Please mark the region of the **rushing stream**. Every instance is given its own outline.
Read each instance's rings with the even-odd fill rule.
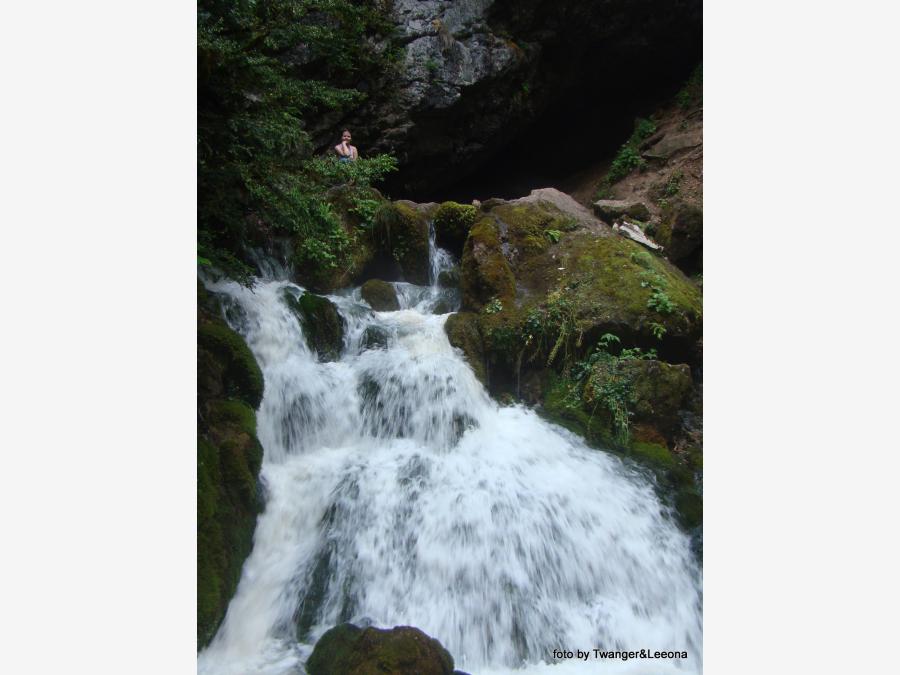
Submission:
[[[258,415],[258,434],[265,452],[261,475],[266,501],[236,595],[212,644],[199,655],[199,673],[213,675],[277,675],[298,673],[323,631],[343,621],[386,628],[412,624],[439,640],[454,657],[457,668],[478,675],[506,673],[699,673],[701,669],[701,575],[687,536],[678,529],[645,474],[612,455],[586,447],[582,440],[521,406],[501,406],[492,400],[443,332],[446,316],[431,313],[440,304],[458,306],[458,292],[396,282],[401,311],[373,312],[355,289],[330,296],[347,323],[342,359],[322,364],[306,345],[299,322],[284,300],[284,294],[301,295],[302,288],[285,280],[260,279],[252,291],[231,282],[209,283],[209,289],[224,295],[228,322],[246,338],[265,375],[265,393]],[[687,650],[685,660],[554,661],[553,649]],[[432,278],[453,263],[445,252],[432,246]],[[375,325],[387,336],[387,348],[362,348]]]

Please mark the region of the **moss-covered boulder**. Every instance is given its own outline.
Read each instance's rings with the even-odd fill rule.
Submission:
[[[461,204],[451,201],[442,203],[435,213],[433,222],[435,230],[436,241],[439,246],[460,255],[469,230],[476,221],[477,210],[474,206]]]
[[[390,283],[376,279],[372,279],[365,282],[361,288],[361,294],[363,299],[376,311],[395,311],[400,309],[400,306],[396,291]]]
[[[212,311],[212,303],[203,302],[198,309],[198,348],[197,547],[197,630],[198,648],[207,645],[223,619],[228,603],[236,589],[243,563],[251,549],[256,519],[261,507],[256,485],[264,451],[257,438],[255,409],[259,405],[263,390],[263,380],[259,367],[245,342]]]
[[[377,249],[381,254],[390,256],[399,266],[402,279],[414,284],[425,285],[429,284],[429,229],[427,217],[424,212],[419,210],[413,202],[397,201],[384,203],[375,214],[373,234]]]
[[[288,306],[298,318],[302,326],[304,336],[310,349],[316,351],[321,362],[338,360],[343,349],[344,331],[345,327],[344,322],[333,302],[323,297],[310,293],[305,293],[298,298],[293,295],[289,289],[285,289],[283,297]]]
[[[451,345],[461,350],[475,375],[483,384],[487,384],[487,375],[485,366],[483,341],[480,333],[477,314],[465,312],[459,312],[448,317],[444,327]]]
[[[241,336],[232,330],[221,320],[208,315],[201,314],[198,326],[198,388],[207,392],[210,396],[233,397],[246,402],[254,409],[259,406],[263,393],[263,375],[252,353]]]
[[[483,217],[471,229],[465,243],[461,266],[461,281],[462,303],[464,309],[478,311],[487,304],[495,299],[512,304],[515,297],[516,281],[509,264],[502,251],[497,224],[492,217]]]
[[[352,624],[343,624],[329,630],[318,641],[306,664],[309,675],[411,675],[453,675],[453,658],[438,641],[413,627],[399,626],[389,630],[384,630],[371,627],[362,629]]]

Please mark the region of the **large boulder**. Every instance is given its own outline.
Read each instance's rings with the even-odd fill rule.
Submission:
[[[361,288],[361,294],[363,299],[376,311],[395,311],[400,309],[399,302],[396,291],[390,283],[375,279],[365,281]]]
[[[363,629],[349,623],[337,626],[326,632],[318,641],[306,664],[308,675],[433,675],[453,675],[453,658],[441,644],[418,629],[407,626],[400,626],[387,630],[370,627]]]
[[[344,333],[344,321],[333,302],[324,297],[309,293],[304,293],[298,298],[286,288],[283,297],[286,303],[301,323],[304,336],[310,349],[317,353],[320,361],[334,361],[339,358],[343,349]]]

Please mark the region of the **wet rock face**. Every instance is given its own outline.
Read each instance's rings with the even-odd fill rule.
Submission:
[[[317,643],[306,665],[307,671],[312,675],[405,675],[413,673],[420,675],[453,675],[453,658],[440,643],[416,628],[405,626],[384,630],[370,627],[363,629],[351,624],[342,624],[326,632]]]
[[[683,55],[687,64],[695,61],[702,25],[700,0],[674,0],[663,13],[652,0],[613,0],[601,3],[570,0],[394,0],[391,10],[403,52],[396,71],[384,81],[359,84],[373,95],[369,102],[344,122],[352,129],[364,155],[390,151],[398,156],[402,168],[393,184],[394,191],[417,194],[431,186],[462,177],[502,149],[552,106],[565,104],[567,98],[598,95],[608,102],[637,88],[653,87],[682,69],[677,60]],[[334,145],[334,128],[312,129],[322,150]]]
[[[326,298],[306,292],[298,298],[286,291],[284,295],[285,301],[301,323],[308,344],[311,349],[317,352],[320,361],[334,361],[339,358],[343,348],[344,322],[334,304]]]
[[[364,282],[361,288],[361,294],[364,300],[376,311],[395,311],[400,309],[399,303],[395,289],[390,283],[375,279]]]

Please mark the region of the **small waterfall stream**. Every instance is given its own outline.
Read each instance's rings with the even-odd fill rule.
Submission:
[[[354,288],[331,296],[346,322],[344,351],[340,361],[322,364],[306,345],[299,322],[284,301],[284,293],[300,294],[304,289],[287,281],[269,278],[249,290],[231,282],[209,283],[209,289],[224,296],[229,323],[246,338],[265,375],[265,395],[258,413],[258,434],[265,451],[261,477],[267,501],[235,596],[214,642],[199,655],[198,672],[211,675],[280,675],[305,672],[302,665],[323,631],[342,621],[375,626],[414,625],[437,639],[453,654],[457,667],[475,675],[508,673],[701,672],[701,576],[686,535],[676,527],[645,474],[612,455],[586,447],[582,440],[521,406],[500,406],[492,400],[442,330],[448,315],[431,313],[441,303],[451,311],[459,304],[458,290],[395,283],[402,309],[394,312],[373,312]],[[553,662],[553,649],[687,650],[688,660]],[[454,263],[449,255],[432,244],[431,283]],[[363,349],[365,330],[375,326],[387,336],[387,348]]]

